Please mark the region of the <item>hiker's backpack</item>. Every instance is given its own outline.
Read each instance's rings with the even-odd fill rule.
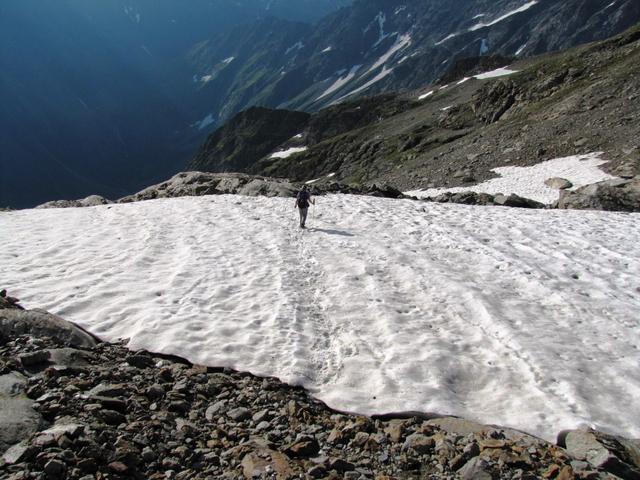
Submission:
[[[302,191],[298,193],[297,198],[297,202],[298,208],[308,208],[309,206],[309,202],[310,194],[306,191]]]

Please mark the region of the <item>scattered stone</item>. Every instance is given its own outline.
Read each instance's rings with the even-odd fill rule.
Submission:
[[[249,420],[252,416],[251,412],[246,408],[240,407],[228,411],[227,414],[231,419],[237,422],[241,422],[247,420]]]
[[[139,369],[150,368],[154,367],[155,365],[153,358],[143,355],[131,355],[125,359],[128,364]]]
[[[23,366],[28,367],[48,362],[51,356],[49,351],[43,350],[36,351],[20,354],[18,357]]]
[[[45,464],[44,469],[45,474],[50,478],[56,479],[58,478],[62,478],[66,475],[67,468],[65,463],[61,461],[56,459],[52,459]]]
[[[550,188],[562,190],[567,189],[572,187],[573,185],[569,180],[562,178],[557,177],[553,177],[548,179],[543,182]]]
[[[320,447],[316,439],[312,437],[307,437],[303,436],[295,442],[289,446],[285,448],[285,453],[292,457],[310,457],[317,454],[320,448]]]

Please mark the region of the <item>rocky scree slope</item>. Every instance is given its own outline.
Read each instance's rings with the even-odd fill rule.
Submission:
[[[144,351],[128,351],[123,345],[103,343],[58,318],[45,312],[24,310],[15,302],[0,301],[0,399],[11,408],[12,416],[0,415],[1,442],[0,478],[15,480],[31,478],[106,479],[144,478],[151,479],[273,478],[374,479],[460,478],[465,479],[636,479],[640,474],[640,442],[593,431],[562,432],[557,446],[518,431],[447,417],[427,416],[409,412],[372,418],[333,411],[298,388],[291,387],[271,378],[260,378],[226,369],[193,365],[179,358],[163,356]],[[43,330],[31,328],[34,314]]]
[[[493,56],[519,58],[568,48],[582,43],[603,39],[622,31],[640,20],[640,5],[633,0],[620,0],[608,4],[595,0],[571,0],[560,2],[553,0],[474,0],[405,2],[400,0],[356,0],[353,5],[329,15],[313,25],[303,25],[280,20],[269,19],[222,34],[194,47],[187,58],[196,78],[202,79],[194,104],[204,106],[199,111],[200,119],[212,113],[217,124],[226,121],[234,114],[253,105],[314,111],[343,100],[383,92],[415,89],[447,74],[457,60]]]
[[[614,38],[559,53],[523,60],[510,66],[518,73],[488,80],[470,79],[461,83],[455,80],[448,86],[434,85],[406,94],[391,94],[358,100],[330,107],[312,115],[300,138],[284,142],[276,150],[304,144],[308,149],[285,158],[253,157],[251,166],[235,165],[239,170],[245,169],[255,174],[284,177],[302,181],[327,177],[346,183],[387,183],[400,190],[468,185],[496,177],[491,169],[502,166],[530,166],[549,159],[597,151],[603,151],[603,158],[611,160],[606,169],[613,175],[630,178],[640,173],[640,145],[637,141],[640,133],[640,85],[637,79],[640,72],[640,25]],[[212,171],[235,168],[217,157],[213,161],[197,164],[200,168]],[[207,147],[203,147],[197,158],[207,158]],[[227,130],[227,134],[242,136],[244,132]],[[418,97],[431,92],[425,99]],[[215,141],[208,148],[216,148]]]

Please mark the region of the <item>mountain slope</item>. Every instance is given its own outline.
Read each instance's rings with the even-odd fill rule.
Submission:
[[[611,172],[628,176],[640,173],[640,146],[636,140],[640,134],[640,86],[637,81],[640,70],[640,25],[612,39],[556,54],[522,60],[512,65],[512,74],[496,78],[452,78],[448,86],[429,86],[417,91],[357,100],[325,109],[312,116],[300,142],[309,148],[291,157],[279,159],[264,158],[246,170],[258,174],[288,177],[297,180],[310,180],[334,173],[332,179],[347,182],[387,182],[404,190],[432,187],[458,186],[495,177],[491,169],[506,165],[532,165],[548,159],[603,150]],[[363,122],[346,121],[354,116]],[[285,142],[279,149],[289,148]]]
[[[254,43],[251,51],[236,56],[228,46],[230,37],[222,36],[211,42],[201,53],[201,59],[207,58],[209,66],[233,55],[236,65],[231,88],[215,83],[203,87],[199,94],[205,103],[219,105],[218,120],[223,121],[247,105],[258,105],[314,111],[333,103],[383,91],[419,88],[445,75],[457,60],[483,56],[522,57],[570,47],[578,44],[601,39],[622,31],[640,20],[640,5],[632,0],[618,0],[606,6],[595,0],[571,0],[564,2],[549,0],[520,1],[508,0],[491,1],[475,0],[408,2],[385,0],[355,1],[353,6],[328,16],[306,31],[296,31],[294,25],[281,24],[280,35],[286,30],[294,37],[280,46]],[[274,54],[273,48],[278,49],[279,59],[268,72],[251,67],[254,55]],[[251,77],[256,74],[267,80],[259,92],[251,92]],[[256,24],[251,27],[251,32],[261,31],[267,27]],[[240,27],[232,36],[242,36],[247,27]]]

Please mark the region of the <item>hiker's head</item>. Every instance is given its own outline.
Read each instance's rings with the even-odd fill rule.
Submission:
[[[307,185],[303,185],[301,189],[303,191],[307,191],[308,187],[307,189]]]

